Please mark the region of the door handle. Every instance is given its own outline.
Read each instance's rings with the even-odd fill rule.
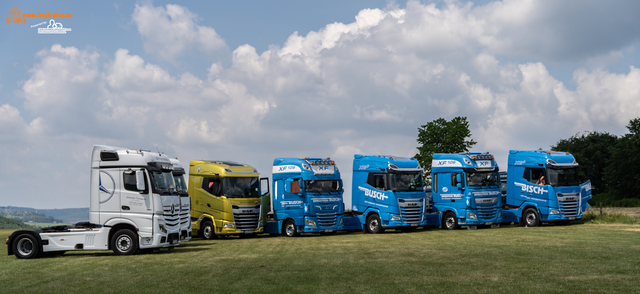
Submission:
[[[130,207],[128,206],[122,206],[122,208],[121,206],[122,210],[130,210]]]

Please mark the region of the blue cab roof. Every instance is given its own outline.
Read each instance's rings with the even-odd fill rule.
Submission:
[[[388,155],[366,155],[354,154],[353,169],[355,171],[380,171],[388,169],[391,165],[396,167],[400,169],[421,169],[421,168],[418,162],[415,158],[398,156]]]
[[[458,171],[464,168],[470,168],[478,170],[489,170],[493,169],[498,170],[498,166],[493,155],[487,153],[475,152],[469,152],[467,153],[437,153],[433,154],[432,165],[432,172],[439,172]]]
[[[563,152],[543,150],[532,150],[528,151],[516,150],[509,150],[508,167],[515,166],[543,166],[546,164],[569,167],[578,166],[578,164],[575,160],[574,156],[568,152]]]

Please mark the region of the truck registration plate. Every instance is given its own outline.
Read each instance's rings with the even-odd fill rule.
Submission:
[[[251,234],[254,232],[250,231],[244,231],[244,234]]]
[[[332,232],[335,230],[331,229],[327,229],[329,230],[325,230],[325,232]]]
[[[409,226],[413,227],[417,227],[419,225],[417,224],[412,224]]]
[[[569,217],[569,220],[575,220],[575,217]]]
[[[488,225],[492,225],[494,223],[490,222],[488,222],[484,224]]]

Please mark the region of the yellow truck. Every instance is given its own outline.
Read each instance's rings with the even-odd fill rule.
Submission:
[[[190,163],[188,193],[192,199],[191,221],[193,233],[205,239],[212,239],[218,236],[239,235],[253,235],[263,232],[263,203],[268,206],[268,188],[262,194],[261,187],[261,181],[266,181],[267,188],[269,183],[267,178],[260,179],[258,171],[250,165],[229,161],[216,161],[192,160]]]

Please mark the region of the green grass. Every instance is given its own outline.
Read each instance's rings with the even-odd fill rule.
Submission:
[[[587,223],[602,224],[640,224],[640,216],[636,216],[627,212],[625,213],[610,210],[600,213],[598,209],[588,209],[583,215],[583,221]]]
[[[437,229],[407,233],[388,232],[381,235],[352,233],[329,236],[231,238],[208,241],[195,239],[170,252],[163,250],[159,253],[117,257],[110,252],[71,252],[59,257],[24,260],[5,255],[0,255],[0,283],[3,292],[55,293],[104,292],[148,293],[167,292],[236,293],[409,293],[417,292],[500,293],[531,292],[535,293],[596,292],[640,293],[640,225],[622,225],[575,224],[567,226],[552,225],[533,228],[511,226],[495,229],[445,231]],[[0,236],[5,238],[12,230],[0,230]]]

